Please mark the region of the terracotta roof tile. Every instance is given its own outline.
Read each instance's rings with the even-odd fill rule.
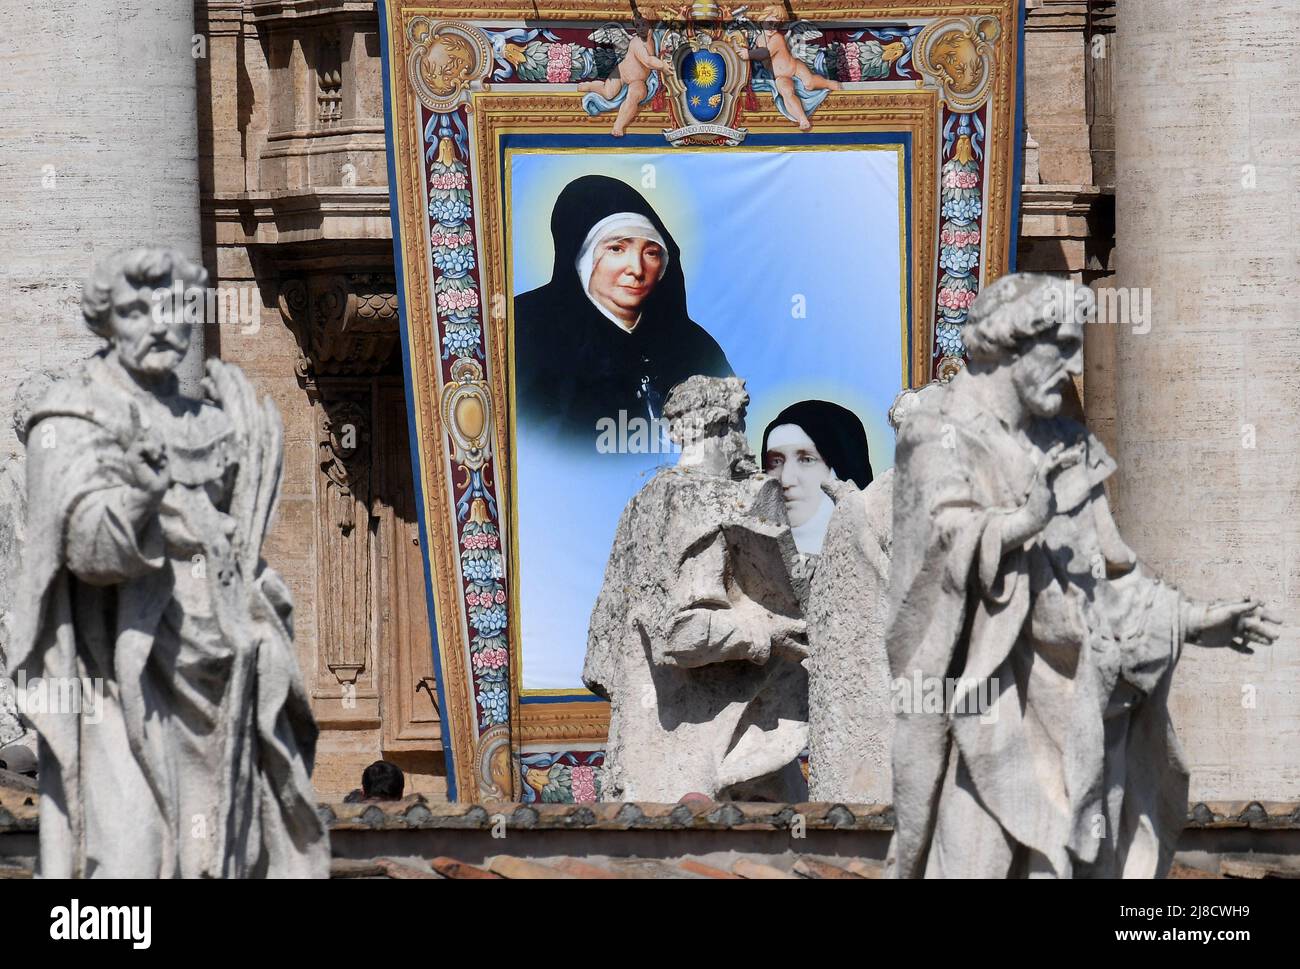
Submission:
[[[623,877],[642,879],[689,879],[704,877],[684,870],[677,863],[655,859],[634,858],[622,859],[611,858],[607,863],[611,870]]]
[[[1179,863],[1173,862],[1167,877],[1171,879],[1220,879],[1225,876],[1219,875]]]
[[[430,859],[429,864],[434,871],[448,879],[500,879],[502,876],[447,856],[439,856]]]
[[[507,879],[571,879],[573,876],[552,867],[540,863],[506,855],[498,855],[488,860],[487,869]]]
[[[623,876],[610,870],[576,858],[564,858],[562,859],[550,859],[547,863],[551,866],[575,878],[604,880],[605,879],[619,879]]]
[[[706,864],[693,859],[684,859],[676,863],[679,868],[688,873],[714,879],[741,879],[739,875]]]
[[[733,872],[743,878],[750,879],[795,879],[799,876],[774,867],[768,864],[757,862],[747,858],[740,858],[733,866]]]
[[[886,873],[884,863],[875,860],[859,859],[852,859],[841,863],[845,869],[862,878],[877,879],[883,879]]]
[[[441,879],[445,877],[436,872],[414,864],[389,858],[379,858],[378,862],[388,877],[394,879],[407,880],[430,879]]]
[[[843,868],[827,862],[808,857],[799,857],[791,869],[797,874],[806,878],[817,879],[847,879],[856,880],[862,877]]]

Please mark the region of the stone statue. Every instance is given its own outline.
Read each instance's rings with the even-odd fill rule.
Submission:
[[[893,746],[894,804],[897,822],[892,858],[899,877],[1151,877],[1166,874],[1187,814],[1187,778],[1166,706],[1170,679],[1184,645],[1271,645],[1278,633],[1273,619],[1252,599],[1208,603],[1189,600],[1141,565],[1117,532],[1102,485],[1117,467],[1096,438],[1078,423],[1058,416],[1071,376],[1081,374],[1083,323],[1095,307],[1091,292],[1048,277],[1015,274],[997,280],[978,295],[963,334],[971,363],[939,394],[913,408],[899,434],[887,644],[899,711]]]
[[[202,401],[181,396],[174,373],[188,346],[208,278],[203,268],[170,249],[143,248],[116,254],[98,266],[83,288],[82,311],[89,328],[108,342],[100,352],[50,388],[27,419],[27,520],[23,581],[10,657],[15,676],[43,682],[49,697],[27,713],[39,733],[40,871],[44,877],[196,877],[327,876],[330,851],[310,780],[317,730],[295,661],[289,590],[259,556],[282,476],[282,430],[273,404],[260,403],[238,368],[208,360]]]
[[[34,760],[36,745],[35,733],[22,723],[8,661],[13,635],[15,607],[21,591],[22,553],[27,512],[25,459],[19,451],[0,458],[0,763]],[[48,390],[55,378],[49,371],[39,370],[29,374],[19,385],[13,398],[12,421],[19,444],[25,444],[27,422],[33,407]]]
[[[778,481],[760,473],[743,431],[748,396],[740,379],[694,376],[674,388],[664,409],[674,440],[683,446],[678,465],[658,472],[629,503],[621,517],[591,623],[584,672],[585,684],[612,704],[605,787],[608,798],[672,803],[689,794],[742,799],[803,800],[807,790],[797,760],[807,741],[806,644],[802,614],[807,585],[790,574],[797,557]]]
[[[814,801],[887,805],[891,800],[890,746],[895,720],[891,703],[889,667],[885,644],[895,469],[891,467],[861,490],[850,482],[829,482],[822,487],[836,501],[812,581],[807,616],[809,695],[809,798]],[[941,391],[937,383],[918,389],[903,389],[888,412],[888,421],[896,433],[908,410],[923,398]]]

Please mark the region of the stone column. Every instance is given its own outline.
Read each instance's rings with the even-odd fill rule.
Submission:
[[[1300,700],[1300,657],[1296,633],[1300,577],[1300,380],[1297,376],[1300,319],[1297,286],[1300,166],[1300,63],[1292,49],[1300,28],[1300,6],[1257,0],[1188,3],[1183,0],[1122,0],[1118,7],[1119,56],[1116,69],[1117,286],[1130,294],[1150,291],[1150,331],[1128,319],[1115,328],[1120,525],[1128,541],[1157,572],[1190,594],[1207,598],[1256,593],[1272,603],[1286,623],[1279,644],[1251,655],[1188,648],[1176,677],[1172,712],[1192,770],[1192,799],[1288,800],[1300,796]]]
[[[97,259],[117,249],[147,243],[171,244],[197,259],[201,253],[197,153],[194,14],[190,0],[3,0],[5,30],[0,31],[0,203],[0,304],[3,308],[4,336],[0,346],[0,454],[15,446],[8,415],[15,386],[29,371],[46,367],[59,373],[97,345],[80,321],[79,287]],[[202,372],[203,337],[198,331],[182,372],[192,393]]]

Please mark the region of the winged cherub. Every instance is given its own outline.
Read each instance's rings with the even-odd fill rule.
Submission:
[[[795,24],[783,34],[781,27],[786,18],[780,6],[771,5],[754,17],[762,36],[762,47],[741,48],[738,52],[742,59],[768,61],[774,78],[771,82],[755,81],[755,90],[772,89],[775,104],[780,112],[798,125],[800,130],[807,131],[812,127],[807,112],[816,108],[826,95],[814,92],[840,90],[842,86],[839,82],[815,74],[808,65],[791,51],[787,38],[797,29],[804,29]],[[820,36],[815,32],[807,36]]]
[[[650,22],[638,16],[633,25],[633,34],[619,24],[608,24],[593,32],[591,36],[596,42],[614,45],[621,54],[616,73],[603,80],[580,82],[577,89],[588,94],[583,100],[584,109],[592,116],[618,108],[611,135],[622,138],[628,126],[637,116],[642,105],[650,100],[654,93],[650,87],[653,71],[661,71],[668,75],[673,73],[672,65],[653,53],[648,42],[651,35]]]

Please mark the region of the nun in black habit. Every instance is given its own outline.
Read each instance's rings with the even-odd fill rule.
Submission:
[[[638,192],[620,180],[602,175],[587,175],[570,182],[558,196],[550,221],[555,253],[551,282],[514,299],[515,388],[519,419],[535,427],[545,427],[577,443],[597,440],[597,422],[606,417],[621,425],[620,410],[630,419],[659,419],[669,390],[691,375],[732,376],[733,371],[716,340],[689,318],[680,250],[655,211]],[[600,286],[614,290],[614,301],[600,298]],[[637,258],[626,259],[629,248]]]
[[[797,550],[809,554],[820,554],[834,504],[820,486],[829,481],[851,481],[864,491],[873,478],[865,428],[856,414],[841,405],[821,400],[805,400],[786,407],[768,425],[763,434],[762,451],[764,470],[780,481]]]

